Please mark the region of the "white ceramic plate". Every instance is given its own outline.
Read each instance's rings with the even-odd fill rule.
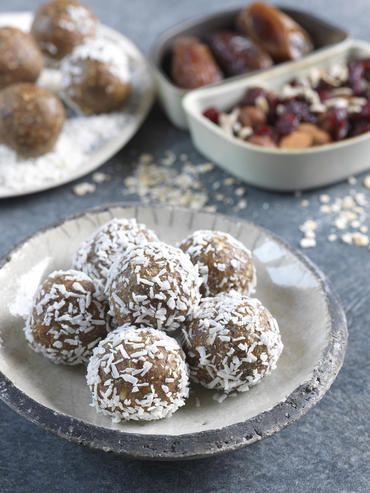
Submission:
[[[202,111],[208,107],[214,106],[226,111],[240,101],[247,88],[255,85],[278,90],[292,77],[309,72],[313,67],[326,68],[354,57],[368,57],[370,53],[370,43],[358,41],[349,41],[294,63],[294,69],[287,65],[277,68],[272,72],[192,92],[185,97],[183,104],[188,117],[189,126],[194,144],[202,153],[239,178],[253,185],[277,191],[291,191],[309,189],[334,183],[370,168],[370,133],[365,134],[336,143],[300,150],[270,149],[256,146],[227,135],[221,128],[202,116]]]
[[[192,458],[211,455],[245,446],[281,430],[285,426],[295,421],[320,400],[335,378],[343,361],[347,336],[345,317],[339,304],[320,272],[306,259],[275,236],[251,223],[237,221],[224,216],[167,207],[128,206],[118,205],[82,214],[38,233],[13,250],[2,262],[0,270],[0,334],[2,341],[0,349],[0,396],[6,403],[28,419],[65,438],[97,448],[139,458],[164,459]],[[85,381],[84,368],[57,366],[31,350],[27,345],[22,331],[23,319],[13,314],[26,298],[34,292],[41,278],[54,269],[69,268],[76,247],[98,227],[113,217],[135,217],[157,231],[161,240],[174,244],[196,229],[217,229],[231,233],[253,251],[257,267],[258,281],[257,295],[267,306],[280,324],[284,349],[276,370],[250,391],[220,403],[213,400],[214,392],[197,387],[186,406],[182,408],[169,419],[155,422],[113,424],[109,418],[99,415],[89,406],[90,398]],[[201,407],[196,406],[197,397]]]
[[[106,26],[100,25],[98,31],[98,36],[113,42],[125,52],[129,58],[133,90],[121,111],[110,114],[86,117],[70,116],[67,120],[56,147],[58,152],[52,152],[35,161],[29,160],[18,160],[14,153],[4,146],[0,146],[0,198],[17,196],[49,189],[72,181],[89,173],[97,168],[111,157],[129,141],[141,126],[149,111],[154,99],[154,90],[150,68],[144,57],[132,42],[121,34]],[[28,31],[32,21],[32,13],[0,14],[0,26],[11,25]],[[43,71],[38,84],[57,92],[60,78],[58,71],[48,68]],[[97,129],[96,122],[103,120],[102,128]],[[81,135],[80,145],[76,138],[77,134]]]

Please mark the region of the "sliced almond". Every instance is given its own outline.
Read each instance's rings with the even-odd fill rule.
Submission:
[[[331,138],[329,134],[315,125],[310,123],[302,123],[298,128],[298,130],[306,133],[312,136],[313,140],[313,145],[323,145],[331,142]]]
[[[308,133],[297,130],[291,133],[285,137],[281,139],[280,144],[280,148],[293,149],[302,149],[311,147],[313,144],[313,137]]]

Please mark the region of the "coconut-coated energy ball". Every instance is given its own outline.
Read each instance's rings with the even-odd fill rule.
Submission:
[[[192,379],[208,388],[222,391],[227,394],[234,391],[244,392],[259,382],[274,369],[283,349],[279,328],[277,323],[268,310],[257,299],[244,296],[234,291],[229,293],[223,293],[211,298],[204,298],[201,302],[187,328],[183,329],[184,347],[190,368]]]
[[[41,353],[55,363],[74,365],[87,362],[92,353],[93,348],[106,336],[107,330],[106,314],[107,310],[106,305],[98,295],[94,283],[86,274],[73,270],[55,271],[48,276],[38,289],[32,310],[25,327],[25,335],[28,342],[35,351]]]
[[[65,119],[65,113],[62,103],[48,90],[29,83],[19,83],[7,87],[0,92],[0,141],[13,149],[19,154],[25,157],[35,157],[46,153],[52,150],[61,132]]]
[[[198,266],[200,274],[203,280],[203,284],[201,290],[202,295],[207,296],[214,296],[221,292],[236,290],[244,294],[250,294],[254,292],[256,281],[256,273],[251,253],[244,245],[229,234],[217,231],[203,230],[198,230],[182,241],[179,245],[182,250],[189,255],[193,263]]]
[[[184,354],[177,341],[163,332],[150,328],[139,328],[128,325],[124,325],[109,334],[107,338],[101,342],[94,352],[89,362],[87,372],[87,381],[92,394],[92,402],[97,411],[112,417],[115,422],[122,420],[141,420],[145,421],[161,419],[170,416],[179,408],[184,405],[189,392],[188,370]]]
[[[52,0],[41,5],[35,14],[31,29],[33,35],[46,57],[52,60],[58,61],[62,59],[71,52],[74,48],[87,40],[95,36],[97,29],[97,20],[95,14],[88,8],[76,0]]]
[[[38,78],[43,68],[43,55],[33,37],[28,33],[14,27],[0,27],[0,89],[12,84],[20,82],[35,82]]]
[[[112,112],[120,109],[126,100],[131,90],[129,63],[128,57],[120,46],[106,40],[96,39],[78,47],[67,57],[63,61],[61,67],[62,78],[61,87],[61,95],[68,105],[77,110],[86,114],[96,114]]]
[[[158,241],[157,235],[143,224],[137,223],[136,219],[113,219],[104,225],[90,238],[84,242],[76,252],[73,262],[73,267],[86,273],[98,285],[99,289],[103,291],[105,287],[109,270],[116,257],[124,255],[129,247],[135,245],[139,245],[146,242]]]
[[[175,247],[159,242],[151,242],[131,248],[113,264],[108,277],[107,292],[111,314],[119,325],[127,323],[148,325],[157,329],[171,332],[180,327],[192,314],[200,299],[199,287],[201,280],[199,276],[197,267],[192,264],[188,256]]]

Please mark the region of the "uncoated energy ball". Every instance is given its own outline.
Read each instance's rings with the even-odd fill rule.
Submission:
[[[202,295],[207,296],[214,296],[221,292],[232,290],[237,290],[244,294],[250,294],[254,291],[256,283],[256,274],[251,253],[242,243],[234,238],[229,234],[217,231],[203,230],[198,230],[185,239],[179,244],[179,248],[189,255],[193,263],[198,266],[200,274],[203,280],[201,291]]]
[[[154,420],[168,417],[184,404],[189,392],[188,385],[188,370],[183,352],[176,340],[159,331],[149,328],[139,328],[128,325],[124,325],[109,334],[107,338],[99,344],[88,364],[87,379],[92,395],[92,402],[97,411],[112,417],[115,422],[122,420]]]
[[[0,27],[0,89],[12,84],[20,82],[34,82],[38,79],[43,67],[43,56],[37,44],[31,35],[15,27]]]
[[[106,318],[106,306],[97,295],[95,286],[91,279],[84,273],[72,270],[52,272],[41,285],[36,295],[33,308],[25,327],[25,336],[32,348],[37,352],[41,353],[55,363],[74,365],[86,362],[92,353],[93,349],[107,333]]]
[[[201,302],[187,328],[183,330],[184,346],[190,368],[192,379],[206,387],[229,393],[233,391],[245,391],[257,383],[274,369],[282,351],[283,347],[277,322],[259,300],[241,295],[235,292],[223,293],[213,298],[204,298]]]
[[[117,259],[110,271],[107,284],[107,293],[109,300],[110,310],[117,323],[121,325],[127,323],[147,325],[161,330],[172,331],[180,327],[192,314],[200,299],[199,285],[201,281],[199,277],[197,267],[192,264],[188,256],[178,249],[160,242],[153,242],[131,248],[123,257]]]
[[[117,256],[121,256],[125,254],[128,248],[131,246],[153,241],[158,241],[157,235],[143,224],[137,223],[136,219],[113,219],[104,225],[90,238],[83,243],[77,251],[74,258],[73,263],[74,268],[82,271],[89,275],[97,284],[100,290],[104,290],[106,283],[109,270]]]
[[[19,154],[25,157],[36,157],[52,150],[62,130],[65,119],[65,113],[62,103],[48,90],[29,83],[19,83],[7,87],[0,92],[0,141],[13,149]]]
[[[43,52],[49,59],[60,60],[70,53],[74,48],[82,43],[87,39],[95,36],[97,28],[97,21],[96,17],[90,9],[75,0],[52,0],[40,6],[35,15],[31,30],[33,35]]]
[[[111,112],[120,109],[131,91],[129,64],[129,59],[120,46],[106,40],[96,39],[78,47],[67,57],[63,61],[61,67],[62,78],[61,87],[61,93],[63,98],[69,106],[86,114],[97,114]]]

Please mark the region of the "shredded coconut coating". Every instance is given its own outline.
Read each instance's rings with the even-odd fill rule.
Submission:
[[[252,258],[252,254],[244,245],[229,234],[217,231],[203,230],[195,231],[195,232],[181,242],[179,246],[183,251],[189,255],[193,263],[197,265],[203,281],[201,292],[203,296],[214,296],[219,293],[232,290],[236,290],[244,294],[249,295],[254,292],[256,284],[256,273]]]
[[[131,248],[125,255],[117,259],[110,270],[107,283],[107,292],[111,313],[119,325],[126,323],[142,324],[170,332],[179,328],[193,313],[200,300],[200,294],[199,287],[201,283],[197,267],[192,264],[188,256],[179,249],[161,242],[152,242]]]
[[[138,420],[147,421],[160,419],[168,417],[184,405],[189,393],[189,384],[188,369],[183,351],[176,341],[163,332],[150,328],[141,327],[137,328],[128,324],[120,327],[112,332],[108,336],[94,351],[87,368],[87,382],[92,394],[92,404],[98,412],[111,417],[115,423],[124,420]]]
[[[86,362],[91,355],[93,349],[107,333],[107,305],[100,297],[93,282],[86,274],[73,270],[52,272],[41,285],[36,294],[32,310],[24,329],[26,338],[33,349],[58,364],[75,365]]]
[[[144,225],[137,223],[135,219],[113,219],[100,228],[94,235],[83,243],[76,253],[73,262],[73,267],[86,273],[97,285],[100,291],[104,291],[107,279],[109,269],[117,256],[125,255],[125,253],[130,246],[140,244],[151,241],[159,241],[155,233]]]
[[[204,298],[195,313],[187,329],[183,329],[184,347],[189,365],[192,379],[206,387],[212,389],[220,390],[227,394],[234,391],[242,392],[259,383],[262,378],[270,373],[275,367],[283,349],[279,328],[277,322],[259,300],[245,296],[234,291],[229,293],[223,293],[213,298]]]

